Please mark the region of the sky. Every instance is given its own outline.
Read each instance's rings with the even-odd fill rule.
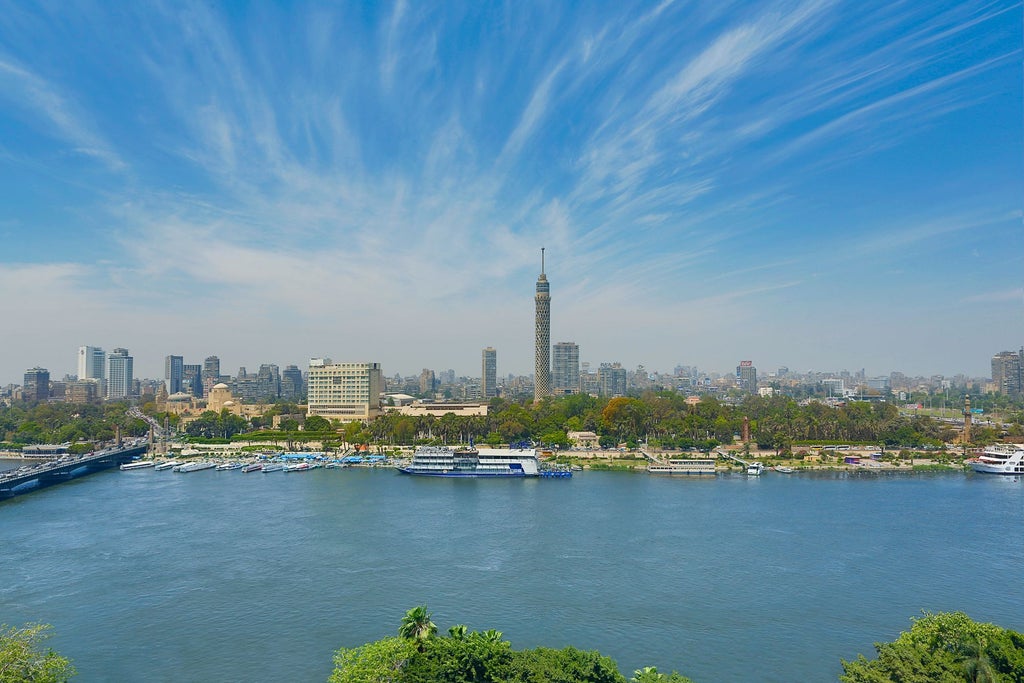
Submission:
[[[20,382],[26,367],[46,366],[55,378],[74,371],[77,346],[128,347],[138,376],[160,377],[168,353],[194,363],[217,354],[226,373],[270,363],[306,365],[310,357],[379,362],[387,376],[429,368],[479,376],[483,347],[496,347],[499,375],[533,373],[535,285],[543,246],[551,290],[551,342],[575,341],[582,361],[670,371],[679,364],[725,373],[749,358],[763,375],[776,369],[988,376],[993,353],[1024,346],[1022,5],[1015,1],[865,0],[598,2],[105,2],[0,0],[0,383]]]

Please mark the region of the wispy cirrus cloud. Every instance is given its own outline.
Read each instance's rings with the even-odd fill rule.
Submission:
[[[87,119],[87,115],[79,109],[67,95],[60,92],[59,88],[24,66],[7,57],[0,55],[0,98],[5,99],[9,107],[24,109],[30,126],[44,134],[55,136],[70,144],[75,152],[95,158],[113,170],[124,170],[127,164]],[[45,126],[38,125],[41,120],[46,122]]]

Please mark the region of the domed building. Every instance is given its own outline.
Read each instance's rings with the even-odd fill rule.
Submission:
[[[234,407],[235,403],[231,392],[227,384],[223,383],[219,383],[212,387],[207,398],[207,409],[218,413],[226,407]],[[230,402],[231,406],[226,405]]]

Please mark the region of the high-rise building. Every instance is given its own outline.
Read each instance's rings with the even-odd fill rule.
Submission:
[[[419,392],[421,395],[433,398],[436,387],[436,383],[435,374],[432,370],[424,368],[419,377]]]
[[[183,372],[183,356],[168,355],[165,359],[165,384],[168,395],[182,392]]]
[[[550,333],[550,286],[544,271],[544,251],[542,247],[542,268],[536,284],[535,305],[535,354],[534,397],[536,401],[551,394]]]
[[[108,355],[107,376],[107,398],[114,400],[129,398],[134,394],[133,357],[129,355],[128,349],[116,348]]]
[[[202,374],[202,378],[204,395],[208,395],[213,386],[222,382],[220,371],[220,359],[216,356],[209,356],[204,360]]]
[[[50,376],[48,370],[40,367],[36,367],[26,371],[24,376],[22,396],[25,401],[44,401],[48,399],[50,395]]]
[[[994,355],[991,362],[992,378],[996,391],[1003,395],[1016,396],[1024,392],[1024,349],[1019,353],[1008,351],[1000,352]]]
[[[200,398],[204,396],[204,392],[202,380],[202,365],[196,364],[184,364],[182,375],[182,391],[191,394],[192,396]]]
[[[736,381],[738,388],[745,392],[756,393],[757,389],[757,377],[756,368],[752,365],[752,361],[746,360],[740,362],[736,369]]]
[[[296,365],[288,365],[281,374],[281,398],[295,401],[300,400],[304,392],[304,383],[301,370]]]
[[[598,393],[604,396],[624,396],[627,391],[627,373],[626,369],[622,367],[620,363],[601,363],[598,368],[597,377]]]
[[[497,396],[497,389],[496,385],[497,375],[496,351],[492,346],[482,349],[481,397],[486,400]]]
[[[81,346],[78,350],[77,372],[79,381],[92,379],[102,381],[105,377],[105,367],[106,355],[103,349],[98,347],[85,346]]]
[[[579,346],[573,342],[559,342],[554,345],[552,351],[552,386],[555,394],[563,394],[576,393],[580,391],[580,379]]]
[[[370,420],[380,415],[380,392],[383,385],[380,363],[334,363],[327,359],[311,359],[307,383],[308,405],[308,415],[317,415],[330,419],[343,421]]]

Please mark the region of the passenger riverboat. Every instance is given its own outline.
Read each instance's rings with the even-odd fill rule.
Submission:
[[[968,460],[968,465],[976,472],[990,474],[1015,475],[1024,475],[1024,445],[1017,444],[1006,446],[994,446],[985,448],[982,454],[976,458]]]
[[[421,446],[414,452],[413,461],[409,465],[396,468],[404,474],[424,476],[453,477],[535,477],[540,476],[539,460],[535,449],[467,448],[454,449],[446,447]]]

